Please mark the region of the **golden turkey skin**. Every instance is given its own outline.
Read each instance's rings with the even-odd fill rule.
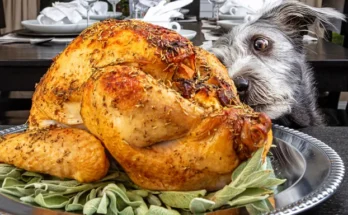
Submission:
[[[82,127],[98,138],[125,170],[136,184],[146,189],[159,190],[194,190],[201,189],[216,190],[230,182],[232,172],[240,163],[248,158],[259,148],[265,146],[264,157],[268,151],[272,142],[271,123],[270,119],[262,113],[256,113],[249,107],[240,102],[233,82],[229,77],[226,69],[216,57],[202,49],[193,46],[191,42],[173,31],[140,21],[132,20],[123,21],[107,20],[91,26],[82,33],[57,57],[49,70],[36,87],[29,121],[31,130],[44,127],[57,126]]]
[[[79,125],[83,123],[80,114],[81,93],[82,93],[81,87],[93,73],[96,68],[101,68],[110,65],[123,65],[134,66],[150,74],[154,77],[164,80],[172,78],[176,71],[180,71],[185,74],[185,68],[194,66],[194,56],[193,47],[189,41],[174,32],[153,25],[138,21],[125,21],[109,20],[94,25],[87,29],[70,44],[60,55],[56,57],[53,64],[37,86],[33,98],[33,108],[29,118],[29,123],[31,127],[44,127],[50,124],[54,124]],[[167,39],[161,41],[161,37]]]
[[[70,178],[78,180],[80,182],[91,182],[99,180],[105,176],[109,167],[109,162],[106,155],[105,150],[101,142],[91,134],[83,130],[71,128],[55,128],[53,129],[46,129],[34,130],[16,134],[11,134],[6,136],[0,140],[0,161],[30,171],[48,174],[62,178]]]
[[[268,134],[270,122],[266,116],[253,113],[244,107],[232,108],[224,108],[214,111],[207,110],[193,99],[184,99],[181,94],[145,73],[135,67],[113,66],[104,68],[94,74],[87,82],[84,89],[81,113],[85,126],[103,142],[108,150],[123,167],[134,182],[144,188],[156,190],[192,190],[203,189],[214,190],[222,187],[231,181],[231,172],[255,150],[265,144],[268,152],[272,137]]]

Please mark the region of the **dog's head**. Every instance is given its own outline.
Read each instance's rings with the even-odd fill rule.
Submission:
[[[234,80],[236,86],[242,99],[246,103],[259,111],[267,113],[273,120],[290,112],[292,105],[297,102],[294,97],[305,79],[312,79],[309,77],[302,77],[310,74],[301,72],[307,69],[303,52],[303,35],[307,33],[309,26],[316,24],[316,33],[318,33],[319,28],[330,23],[329,18],[345,19],[343,15],[333,9],[327,8],[314,8],[296,1],[283,1],[268,5],[260,11],[253,21],[234,28],[233,30],[216,41],[210,51],[214,53],[228,69],[230,77]]]

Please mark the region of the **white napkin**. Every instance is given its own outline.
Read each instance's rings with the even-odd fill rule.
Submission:
[[[193,2],[193,0],[180,0],[172,2],[166,3],[166,0],[161,0],[156,6],[152,7],[150,7],[143,19],[146,21],[169,21],[173,18],[184,18],[183,14],[179,12],[180,8],[181,8]]]
[[[57,24],[66,24],[77,23],[85,17],[87,16],[87,9],[88,3],[84,0],[76,0],[67,3],[61,2],[57,2],[53,3],[51,7],[44,8],[40,13],[40,14],[37,18],[38,22],[42,24],[52,25]],[[93,5],[90,11],[90,15],[102,15],[107,13],[108,7],[107,2],[97,2],[93,4]]]

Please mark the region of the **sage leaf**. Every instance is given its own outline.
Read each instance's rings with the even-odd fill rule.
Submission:
[[[12,165],[4,163],[0,163],[0,168],[7,167],[8,167],[17,168]]]
[[[40,194],[41,192],[41,194],[45,194],[49,192],[48,191],[43,189],[32,189],[35,190],[34,195],[36,196]],[[27,189],[26,186],[23,188]]]
[[[20,185],[24,185],[25,183],[20,181],[20,180],[15,179],[15,178],[8,177],[4,179],[2,186],[2,188],[10,187]]]
[[[23,173],[20,178],[22,178],[20,179],[28,184],[29,183],[40,182],[43,177],[43,176],[37,173],[34,173],[32,172],[27,171]]]
[[[130,201],[130,200],[126,194],[115,184],[108,184],[104,189],[104,193],[105,191],[109,191],[113,192],[119,197],[128,205],[134,207],[138,207],[138,206],[143,203],[139,201]]]
[[[263,212],[259,211],[256,209],[250,204],[246,205],[245,207],[249,215],[260,215],[264,214]]]
[[[215,202],[214,209],[217,208],[221,207],[221,206],[226,204],[229,201],[246,190],[246,188],[243,188],[231,187],[227,185],[223,189],[216,192],[213,196],[209,197],[209,200]]]
[[[68,211],[74,211],[83,210],[84,204],[85,204],[87,200],[86,201],[86,196],[88,192],[88,190],[80,192],[77,195],[71,198],[65,207],[65,210]]]
[[[65,207],[65,211],[69,211],[67,212],[74,211],[82,211],[84,207],[84,206],[80,204],[76,204],[72,203],[73,204],[67,204]]]
[[[145,190],[134,190],[130,191],[127,191],[133,193],[136,195],[138,195],[144,198],[145,196],[146,198],[149,194],[149,192]]]
[[[118,215],[118,211],[119,213],[117,206],[117,202],[115,201],[117,201],[115,193],[114,193],[110,191],[107,191],[105,192],[107,196],[108,197],[110,202],[109,204],[108,213],[106,214],[111,215]]]
[[[29,188],[42,189],[46,191],[57,192],[63,192],[67,191],[68,188],[63,186],[53,184],[49,184],[38,182],[40,183],[35,183],[27,184],[25,187],[25,188]]]
[[[37,177],[33,177],[27,182],[25,183],[28,184],[37,183],[41,181],[41,178]]]
[[[12,171],[13,169],[17,169],[13,166],[9,165],[0,165],[0,175],[5,175]]]
[[[228,202],[228,205],[232,206],[232,207],[245,205],[253,202],[263,200],[269,197],[269,195],[266,195],[262,196],[242,196],[233,200]]]
[[[33,195],[29,195],[31,196],[25,196],[20,198],[20,201],[27,203],[31,203],[29,204],[35,203],[35,196]]]
[[[39,194],[34,199],[37,204],[43,207],[51,209],[55,209],[64,208],[67,203],[68,203],[69,199],[69,198],[59,194],[55,194],[47,196],[43,196],[43,194]]]
[[[203,196],[206,194],[206,190],[201,190],[197,191],[186,192],[172,191],[165,191],[160,193],[159,197],[165,205],[170,206],[168,207],[180,208],[184,209],[185,208],[189,208],[191,200],[195,198]]]
[[[233,171],[232,176],[232,181],[235,181],[240,174],[244,169],[247,164],[247,162],[244,162],[242,163]]]
[[[41,182],[46,184],[61,185],[59,186],[70,187],[75,187],[81,184],[81,183],[75,180],[68,180],[64,181],[60,180],[42,180]]]
[[[18,178],[21,176],[21,171],[19,169],[15,168],[14,168],[9,172],[4,174],[0,174],[0,179],[1,181],[8,177],[15,178],[17,179]]]
[[[78,211],[83,210],[83,205],[79,204],[75,202],[74,201],[74,200],[77,196],[70,198],[68,202],[65,206],[65,211]]]
[[[258,183],[256,183],[251,186],[248,187],[270,188],[283,184],[286,180],[286,179],[270,178],[268,178],[268,179],[261,181]]]
[[[129,199],[132,201],[140,202],[140,205],[134,209],[135,214],[138,215],[146,215],[148,213],[149,209],[147,205],[144,201],[142,197],[141,196],[130,193],[132,195],[129,195]]]
[[[240,187],[244,187],[246,188],[251,187],[255,187],[255,184],[259,183],[266,180],[270,175],[272,171],[270,170],[261,170],[253,173],[246,177],[240,185]]]
[[[133,211],[132,207],[129,206],[127,207],[122,211],[121,211],[117,214],[122,215],[134,215],[134,211]]]
[[[235,198],[239,198],[241,196],[256,196],[269,195],[273,193],[273,191],[268,189],[262,188],[249,188],[247,189]]]
[[[47,190],[53,192],[65,192],[67,189],[67,187],[59,185],[50,184],[46,184],[47,186]]]
[[[97,194],[96,189],[92,189],[87,197],[87,201],[91,200],[96,198]]]
[[[249,160],[246,165],[243,169],[238,175],[235,179],[230,185],[231,186],[235,187],[239,185],[242,181],[245,178],[254,172],[260,169],[262,162],[262,156],[264,149],[264,147],[263,147],[259,149],[258,149]]]
[[[121,189],[123,193],[126,193],[127,191],[126,187],[122,184],[121,183],[117,183],[117,186]]]
[[[180,215],[180,213],[178,211],[174,210],[167,209],[159,206],[151,205],[149,210],[147,214],[148,215]]]
[[[6,188],[0,188],[0,192],[4,193],[5,194],[11,195],[17,197],[21,197],[25,196],[14,187],[8,187]]]
[[[31,184],[24,185],[26,186],[23,188],[27,188],[25,189],[30,188],[37,189],[45,191],[47,191],[48,187],[47,188],[47,184],[39,183],[33,183]]]
[[[31,195],[35,193],[35,190],[33,189],[26,189],[25,190],[24,185],[20,185],[13,187],[24,196],[26,196]]]
[[[101,199],[100,203],[97,210],[97,213],[102,214],[106,214],[107,212],[108,207],[109,203],[109,200],[105,192]]]
[[[191,212],[195,214],[199,213],[203,213],[207,211],[207,210],[211,210],[214,207],[215,203],[215,202],[202,198],[194,198],[190,203],[189,208]]]
[[[261,200],[261,201],[254,202],[251,204],[253,208],[254,207],[257,210],[262,212],[266,212],[270,211],[270,209],[267,204],[265,200]]]
[[[86,191],[79,192],[73,199],[73,203],[76,204],[78,203],[84,205],[87,201],[86,202],[87,197],[86,199],[87,193],[90,191],[88,190],[84,190]]]
[[[79,211],[83,210],[83,205],[78,203],[79,202],[77,202],[74,200],[78,197],[76,195],[75,197],[71,197],[68,202],[65,206],[65,211]]]
[[[99,204],[100,204],[101,200],[101,198],[96,198],[89,200],[84,206],[83,210],[83,214],[88,215],[92,215],[97,212]]]
[[[161,206],[162,204],[162,203],[158,197],[152,194],[149,194],[146,198],[147,202],[151,205]]]
[[[120,172],[114,172],[112,173],[107,175],[107,176],[100,180],[101,181],[114,181],[120,176]]]
[[[62,194],[70,194],[79,192],[87,190],[90,190],[94,188],[97,188],[97,192],[98,188],[101,189],[108,184],[110,183],[106,182],[101,182],[103,183],[87,184],[82,184],[78,186],[74,187],[65,187],[67,188],[65,192]],[[96,194],[97,196],[97,193]]]

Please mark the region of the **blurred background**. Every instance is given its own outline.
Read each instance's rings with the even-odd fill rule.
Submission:
[[[52,3],[58,0],[0,0],[0,35],[3,35],[9,32],[23,28],[20,22],[24,20],[36,19],[41,10],[52,5]],[[212,4],[207,0],[193,0],[193,3],[189,5],[191,15],[197,16],[197,20],[211,18],[213,13]],[[348,39],[344,41],[344,35],[348,35],[348,31],[342,23],[341,21],[336,21],[333,28],[329,26],[329,40],[334,43],[348,48]],[[302,2],[311,6],[320,7],[332,7],[341,12],[348,11],[348,7],[347,0],[299,0]],[[23,114],[16,112],[17,113],[6,112],[6,116],[12,119],[12,124],[21,124],[28,114],[29,113],[24,111]],[[4,92],[0,92],[0,96],[12,98],[31,98],[33,92],[18,92],[14,91],[12,92],[6,92],[9,95],[2,95]],[[117,5],[117,11],[122,12],[124,16],[129,16],[129,0],[121,0]],[[347,107],[348,93],[343,92],[338,95],[339,99],[338,109],[344,109]],[[72,0],[60,0],[60,2],[68,2]],[[111,4],[109,4],[109,11],[111,11]],[[16,121],[17,116],[21,117]],[[103,1],[107,2],[107,0],[99,0]],[[257,1],[264,1],[262,0],[254,0]],[[0,102],[0,109],[1,107],[1,100]]]

